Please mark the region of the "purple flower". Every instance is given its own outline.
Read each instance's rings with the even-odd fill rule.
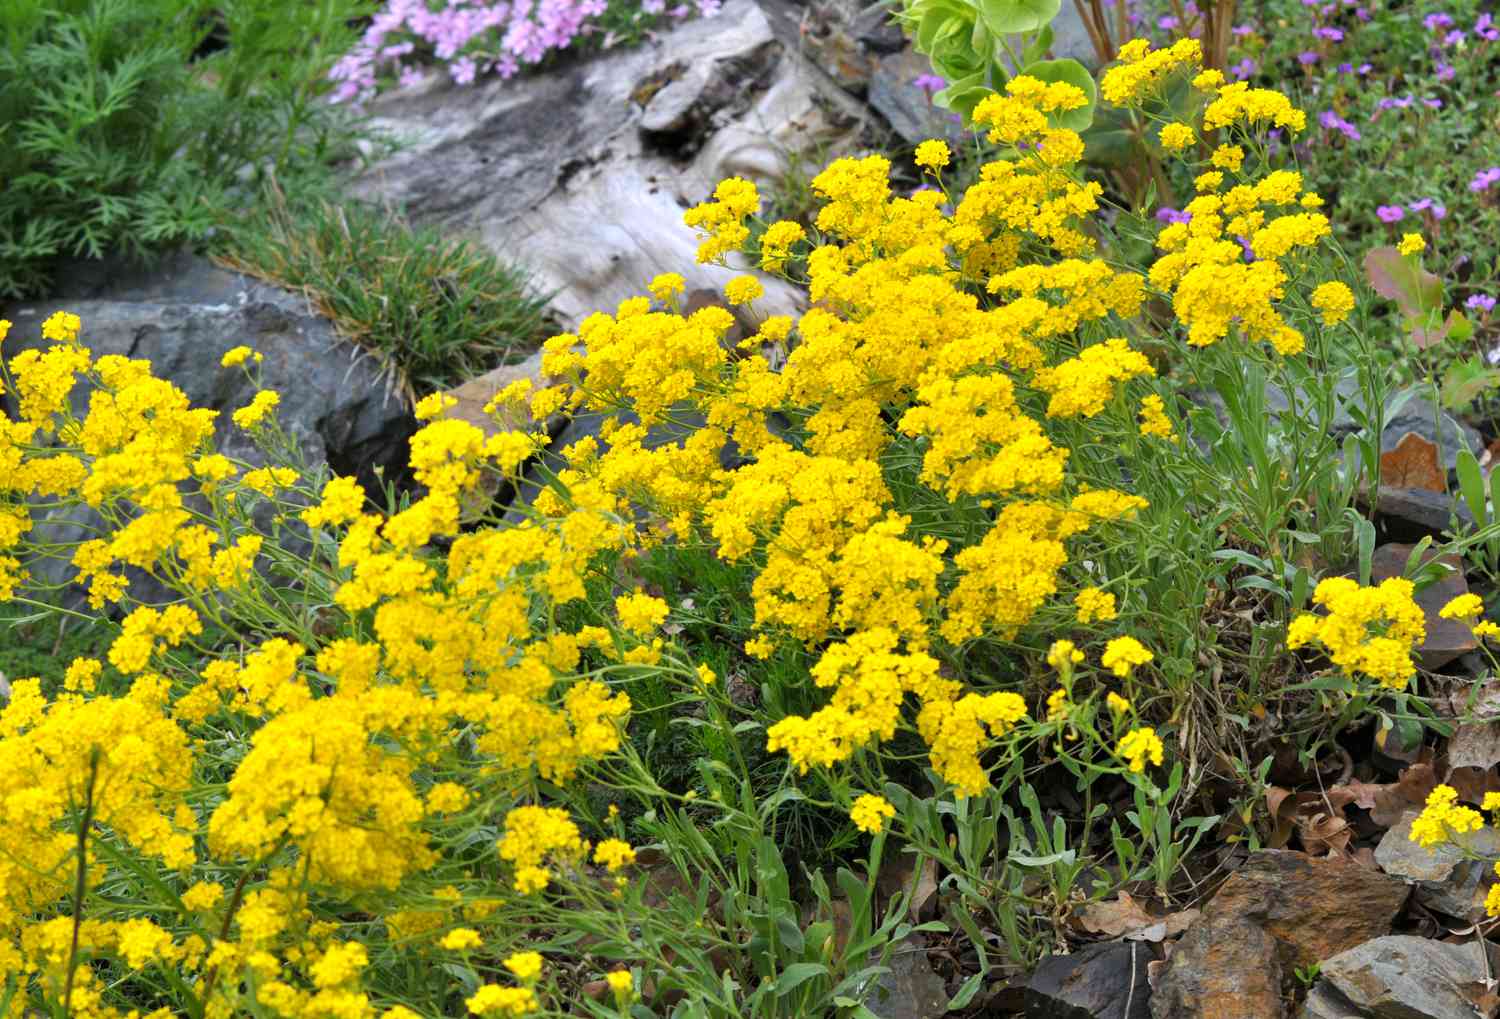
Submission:
[[[1178,28],[1180,21],[1175,16],[1167,15],[1158,19],[1157,25],[1159,29],[1166,31],[1172,31]]]
[[[1455,29],[1448,32],[1443,39],[1443,46],[1452,47],[1457,45],[1465,40],[1466,34],[1461,30]]]
[[[1325,129],[1338,131],[1351,140],[1358,141],[1363,137],[1357,127],[1332,111],[1328,110],[1322,112],[1319,116],[1319,122]]]
[[[1166,224],[1185,224],[1191,221],[1192,217],[1189,213],[1165,206],[1158,209],[1155,215],[1156,221]]]
[[[1465,307],[1471,310],[1487,313],[1495,308],[1497,301],[1495,297],[1485,294],[1476,294],[1469,297],[1465,302]]]
[[[1254,30],[1253,26],[1247,24],[1233,26],[1231,32],[1234,37],[1245,37],[1253,34]]]
[[[1424,26],[1430,31],[1437,31],[1441,29],[1451,27],[1454,23],[1452,17],[1446,13],[1438,12],[1426,16],[1423,20]]]
[[[1445,63],[1438,62],[1435,78],[1439,81],[1445,82],[1453,80],[1456,76],[1456,71],[1454,67]]]
[[[1339,64],[1337,69],[1339,74],[1354,74],[1354,68],[1352,64],[1353,63],[1345,62],[1340,64]]]
[[[1317,38],[1331,42],[1338,42],[1344,39],[1344,34],[1342,30],[1336,27],[1328,26],[1323,26],[1314,29],[1312,34]]]
[[[1400,221],[1405,216],[1405,210],[1399,205],[1393,205],[1389,206],[1381,206],[1377,208],[1376,213],[1377,217],[1383,222],[1387,224],[1392,224]]]
[[[1361,64],[1357,69],[1357,73],[1362,76],[1369,74],[1372,69],[1372,64],[1367,62]]]
[[[1255,262],[1255,257],[1252,245],[1249,239],[1243,236],[1236,236],[1235,238],[1241,245],[1245,262]]]
[[[1247,57],[1227,69],[1236,80],[1245,80],[1251,77],[1258,70],[1256,62]]]
[[[1433,110],[1441,109],[1443,106],[1443,101],[1438,98],[1428,98],[1423,100],[1424,105]]]
[[[912,79],[911,84],[917,88],[930,94],[940,91],[946,87],[946,80],[936,74],[926,73]]]
[[[1304,66],[1310,66],[1317,63],[1320,58],[1318,53],[1314,51],[1304,51],[1299,53],[1297,59]]]
[[[1354,11],[1356,18],[1362,22],[1368,22],[1372,16],[1370,11],[1362,6],[1358,6]]]
[[[1485,40],[1492,41],[1500,40],[1500,30],[1493,28],[1493,16],[1487,12],[1480,15],[1473,27],[1474,33]]]
[[[1500,181],[1500,166],[1495,166],[1478,172],[1468,185],[1470,191],[1477,193],[1485,191],[1492,185]]]

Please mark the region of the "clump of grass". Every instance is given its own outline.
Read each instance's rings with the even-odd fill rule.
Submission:
[[[344,335],[377,356],[408,399],[446,389],[534,350],[549,332],[548,297],[534,290],[527,273],[469,240],[444,237],[439,230],[413,227],[392,211],[363,203],[320,200],[292,205],[273,189],[257,216],[232,226],[216,258],[224,266],[303,293]]]

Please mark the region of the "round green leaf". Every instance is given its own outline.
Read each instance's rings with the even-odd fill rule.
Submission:
[[[1061,9],[1061,0],[979,0],[980,17],[994,35],[1004,35],[1034,31],[1050,23]]]
[[[985,84],[986,73],[982,71],[951,82],[948,86],[933,96],[933,102],[940,107],[962,115],[966,121],[970,120],[974,107],[987,96],[993,94],[993,90]]]
[[[1086,131],[1093,122],[1098,96],[1097,87],[1093,77],[1084,65],[1074,59],[1064,59],[1040,61],[1028,65],[1021,73],[1048,83],[1065,82],[1081,89],[1088,99],[1085,106],[1052,115],[1051,120],[1057,127],[1078,132]]]

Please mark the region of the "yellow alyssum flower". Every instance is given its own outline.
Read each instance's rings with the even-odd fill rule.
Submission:
[[[1113,594],[1096,587],[1088,587],[1079,591],[1074,599],[1077,620],[1081,625],[1096,621],[1107,621],[1115,619],[1117,615],[1116,600]]]
[[[1412,822],[1409,839],[1430,850],[1436,846],[1451,840],[1453,835],[1460,835],[1478,831],[1483,827],[1483,817],[1479,812],[1457,804],[1457,791],[1449,785],[1438,785],[1428,796],[1423,811]]]
[[[666,602],[656,597],[640,593],[618,596],[615,602],[616,613],[620,623],[626,630],[639,636],[650,635],[667,617],[670,610]]]
[[[1126,761],[1130,771],[1134,773],[1142,773],[1147,762],[1160,766],[1164,758],[1164,748],[1160,739],[1150,727],[1142,727],[1129,731],[1116,745],[1116,755]]]
[[[929,139],[918,144],[915,150],[914,162],[920,167],[934,171],[939,170],[949,164],[951,156],[948,145],[942,140]]]
[[[1158,395],[1153,393],[1143,396],[1140,408],[1138,430],[1141,435],[1160,438],[1175,443],[1178,439],[1173,423],[1167,415],[1164,400]]]
[[[686,286],[685,278],[681,274],[675,273],[662,273],[652,278],[649,282],[647,288],[653,298],[663,303],[670,303],[675,296],[685,292]]]
[[[544,964],[544,960],[540,953],[533,951],[523,951],[509,955],[504,961],[504,966],[520,981],[524,983],[534,982],[541,974]]]
[[[222,356],[220,363],[222,367],[236,367],[244,364],[248,361],[253,361],[258,364],[263,361],[264,355],[248,346],[241,345],[231,349]]]
[[[448,932],[439,942],[440,946],[446,950],[453,951],[467,951],[479,948],[483,945],[483,940],[478,931],[471,928],[460,927]]]
[[[741,275],[730,281],[724,288],[725,300],[731,305],[740,305],[750,303],[765,295],[764,287],[757,277],[747,275]]]
[[[261,390],[256,393],[249,404],[234,411],[232,415],[233,424],[245,430],[252,430],[279,406],[280,394],[273,390]]]
[[[1288,628],[1287,647],[1294,650],[1314,642],[1323,645],[1333,663],[1349,676],[1363,675],[1388,688],[1401,689],[1416,675],[1411,653],[1425,638],[1425,616],[1414,600],[1412,583],[1402,578],[1391,578],[1374,587],[1364,588],[1350,578],[1326,578],[1315,587],[1312,602],[1328,610],[1325,616],[1305,614],[1294,619]]]
[[[1344,321],[1355,307],[1355,297],[1347,285],[1338,281],[1330,281],[1316,287],[1310,296],[1311,306],[1319,311],[1324,325],[1337,325]]]
[[[1159,139],[1163,147],[1169,151],[1179,151],[1194,143],[1196,136],[1191,126],[1176,122],[1165,125],[1160,131]]]
[[[1403,257],[1418,254],[1426,249],[1427,245],[1425,240],[1421,234],[1413,232],[1408,232],[1403,235],[1398,245],[1398,251]]]
[[[870,834],[878,834],[882,832],[886,820],[895,816],[895,807],[881,796],[873,794],[863,794],[856,799],[850,811],[850,818],[858,829]]]
[[[528,988],[515,988],[486,983],[480,987],[474,995],[466,999],[466,1005],[470,1013],[482,1016],[495,1016],[500,1015],[523,1016],[538,1009],[540,1004],[534,992]]]
[[[1101,666],[1108,669],[1121,679],[1127,677],[1136,666],[1147,664],[1154,659],[1153,654],[1133,637],[1123,636],[1109,640],[1101,659]]]
[[[615,970],[606,974],[604,979],[617,1000],[628,1000],[634,991],[634,978],[629,970]]]
[[[623,840],[611,838],[602,840],[596,847],[593,858],[595,863],[606,867],[609,872],[614,873],[635,862],[636,854],[633,848]]]
[[[1131,702],[1126,698],[1112,691],[1106,695],[1106,703],[1109,709],[1116,715],[1123,715],[1127,713],[1131,710]]]
[[[1466,593],[1450,600],[1439,609],[1439,617],[1445,619],[1465,620],[1477,618],[1484,610],[1484,604],[1482,598],[1476,594]]]

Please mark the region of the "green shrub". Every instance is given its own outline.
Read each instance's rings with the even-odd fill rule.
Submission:
[[[546,298],[531,289],[526,275],[475,243],[446,238],[436,229],[414,229],[388,211],[357,203],[310,202],[290,205],[274,190],[267,209],[245,219],[228,234],[219,257],[229,267],[303,292],[344,334],[378,356],[409,398],[449,387],[506,362],[512,351],[534,349],[546,335]]]
[[[270,167],[285,178],[324,161],[347,131],[348,116],[316,101],[326,89],[325,68],[350,39],[349,21],[365,8],[364,0],[40,0],[9,0],[0,7],[0,225],[0,296],[21,297],[44,289],[57,258],[119,252],[137,256],[206,237],[246,179]]]

